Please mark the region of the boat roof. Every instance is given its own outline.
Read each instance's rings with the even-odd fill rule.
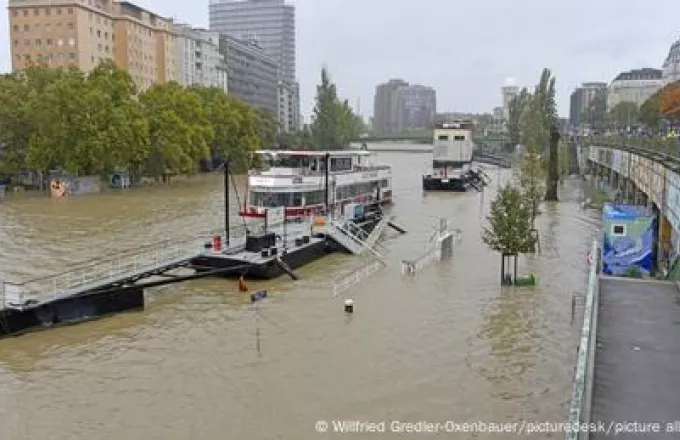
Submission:
[[[277,155],[286,156],[318,157],[324,157],[327,155],[336,157],[340,156],[344,157],[349,156],[367,156],[371,155],[371,151],[361,150],[256,150],[254,154],[263,154],[275,156]]]

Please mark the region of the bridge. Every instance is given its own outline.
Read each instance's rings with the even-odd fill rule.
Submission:
[[[570,430],[565,435],[566,440],[601,439],[617,436],[627,438],[641,434],[651,438],[674,438],[680,435],[676,420],[680,405],[680,393],[675,392],[680,370],[680,340],[675,332],[680,318],[680,290],[675,269],[678,261],[680,221],[680,167],[677,144],[660,141],[601,138],[591,138],[579,148],[579,164],[582,171],[588,171],[599,185],[607,185],[619,200],[651,206],[659,215],[658,242],[671,244],[671,261],[663,261],[663,253],[659,252],[659,263],[670,270],[663,271],[660,281],[609,277],[601,274],[601,255],[598,240],[593,243],[587,289],[583,306],[583,316],[569,417]]]

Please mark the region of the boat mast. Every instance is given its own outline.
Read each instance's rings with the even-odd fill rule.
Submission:
[[[225,219],[225,244],[228,249],[230,242],[230,214],[229,210],[230,206],[229,187],[229,178],[230,158],[226,157],[224,164],[224,185]]]

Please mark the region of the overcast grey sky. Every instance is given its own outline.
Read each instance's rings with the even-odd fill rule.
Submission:
[[[611,81],[618,72],[634,68],[660,67],[673,41],[680,37],[680,0],[354,0],[295,0],[297,18],[297,69],[301,87],[302,111],[306,118],[310,114],[321,67],[327,65],[341,95],[355,105],[360,98],[361,114],[372,115],[373,97],[376,84],[395,77],[435,87],[438,92],[438,111],[490,112],[493,107],[500,105],[500,88],[508,77],[515,78],[518,85],[534,86],[543,67],[551,68],[557,78],[559,112],[567,116],[571,90],[583,81]],[[139,5],[161,14],[204,27],[208,25],[208,0],[131,0]],[[7,19],[1,23],[5,43],[1,45],[0,60],[5,71],[10,69]],[[0,0],[5,7],[8,0]]]

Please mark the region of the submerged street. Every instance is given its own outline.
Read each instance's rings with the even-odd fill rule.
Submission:
[[[0,340],[0,418],[3,422],[3,439],[215,439],[219,438],[318,439],[317,420],[411,421],[563,422],[571,396],[579,317],[572,322],[572,296],[584,293],[587,275],[586,256],[599,227],[599,214],[581,209],[581,180],[567,180],[560,190],[560,203],[545,206],[537,221],[543,254],[521,259],[520,272],[537,274],[539,281],[535,288],[500,288],[500,257],[483,246],[479,235],[499,181],[509,179],[510,171],[487,171],[493,181],[483,192],[422,194],[421,175],[429,170],[431,154],[380,152],[376,159],[393,166],[395,203],[390,211],[409,234],[389,231],[383,243],[389,266],[349,290],[343,298],[331,298],[331,280],[365,263],[366,256],[332,255],[300,270],[299,282],[282,277],[272,282],[249,282],[251,290],[266,288],[270,297],[255,310],[233,280],[206,279],[150,290],[146,311],[106,317],[101,320]],[[222,226],[223,198],[221,177],[213,174],[164,187],[62,199],[20,197],[0,206],[0,280],[53,273],[72,264],[169,239],[185,239]],[[462,240],[451,261],[430,266],[412,280],[401,276],[400,260],[417,258],[440,217],[448,218],[450,227],[462,229]],[[356,300],[354,315],[343,314],[343,301],[347,296]],[[232,225],[240,224],[234,201]],[[497,433],[475,438],[506,438]],[[354,438],[374,438],[376,434],[362,434]],[[470,438],[463,432],[448,438]],[[559,432],[542,438],[560,438]]]

